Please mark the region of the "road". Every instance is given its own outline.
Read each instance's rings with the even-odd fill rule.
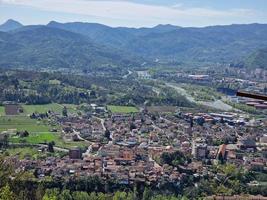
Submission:
[[[99,120],[100,120],[103,128],[104,132],[107,130],[104,123],[106,121],[103,119],[98,117],[94,117]],[[108,143],[110,146],[113,142],[113,134],[114,133],[110,132],[110,139],[111,139]]]
[[[167,83],[166,81],[165,85],[174,89],[180,94],[184,96],[191,102],[197,103],[193,97],[189,94],[188,94],[186,90],[180,87],[174,83]]]
[[[94,118],[100,120],[101,122],[102,127],[105,132],[106,130],[106,128],[104,124],[105,120],[101,118],[94,116]]]
[[[132,71],[128,70],[128,74],[124,75],[123,78],[125,79],[133,73]]]
[[[79,140],[83,141],[88,142],[90,143],[91,142],[87,140],[82,137],[81,138],[80,132],[78,132],[74,130],[74,132],[77,136]]]

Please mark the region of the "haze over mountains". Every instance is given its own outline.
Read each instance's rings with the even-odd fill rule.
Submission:
[[[5,24],[0,25],[0,31],[6,32],[9,31],[14,30],[18,28],[22,28],[20,27],[24,26],[20,23],[14,20],[10,19],[8,20],[4,23]]]
[[[71,67],[86,68],[104,66],[138,66],[145,62],[151,63],[157,60],[167,62],[206,62],[235,63],[244,62],[246,66],[254,67],[266,68],[266,56],[264,56],[267,48],[267,24],[261,24],[236,25],[222,26],[216,26],[201,28],[185,28],[169,25],[159,25],[153,28],[129,28],[123,27],[113,28],[105,25],[93,23],[82,23],[78,22],[70,23],[60,23],[53,21],[45,25],[27,26],[23,26],[18,22],[9,19],[6,23],[0,26],[0,59],[0,67],[49,67],[53,68],[66,67]]]

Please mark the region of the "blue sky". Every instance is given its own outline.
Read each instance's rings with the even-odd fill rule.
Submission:
[[[267,0],[0,0],[0,24],[10,18],[17,20],[24,24],[45,24],[52,20],[63,22],[77,21],[102,23],[112,26],[143,27],[150,27],[159,24],[172,24],[186,27],[191,26],[199,27],[213,25],[237,24],[244,23],[267,23]]]

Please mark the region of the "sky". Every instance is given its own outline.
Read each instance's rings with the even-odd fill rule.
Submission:
[[[100,23],[115,27],[121,26],[130,27],[152,27],[161,24],[171,24],[186,27],[199,27],[215,25],[240,24],[257,23],[267,23],[267,0],[0,0],[0,23],[4,23],[8,19],[14,19],[26,25],[35,24],[46,24],[50,21],[67,22],[75,22],[73,21]]]

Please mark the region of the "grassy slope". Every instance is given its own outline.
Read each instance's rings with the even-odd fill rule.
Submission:
[[[8,154],[11,156],[13,156],[18,155],[20,159],[24,159],[26,156],[30,156],[34,158],[38,158],[37,157],[39,153],[37,150],[37,149],[30,147],[25,147],[21,148],[11,148],[7,150]]]
[[[109,109],[107,110],[109,110],[113,113],[132,113],[139,112],[139,111],[136,107],[128,106],[116,106],[110,105],[106,107]]]

